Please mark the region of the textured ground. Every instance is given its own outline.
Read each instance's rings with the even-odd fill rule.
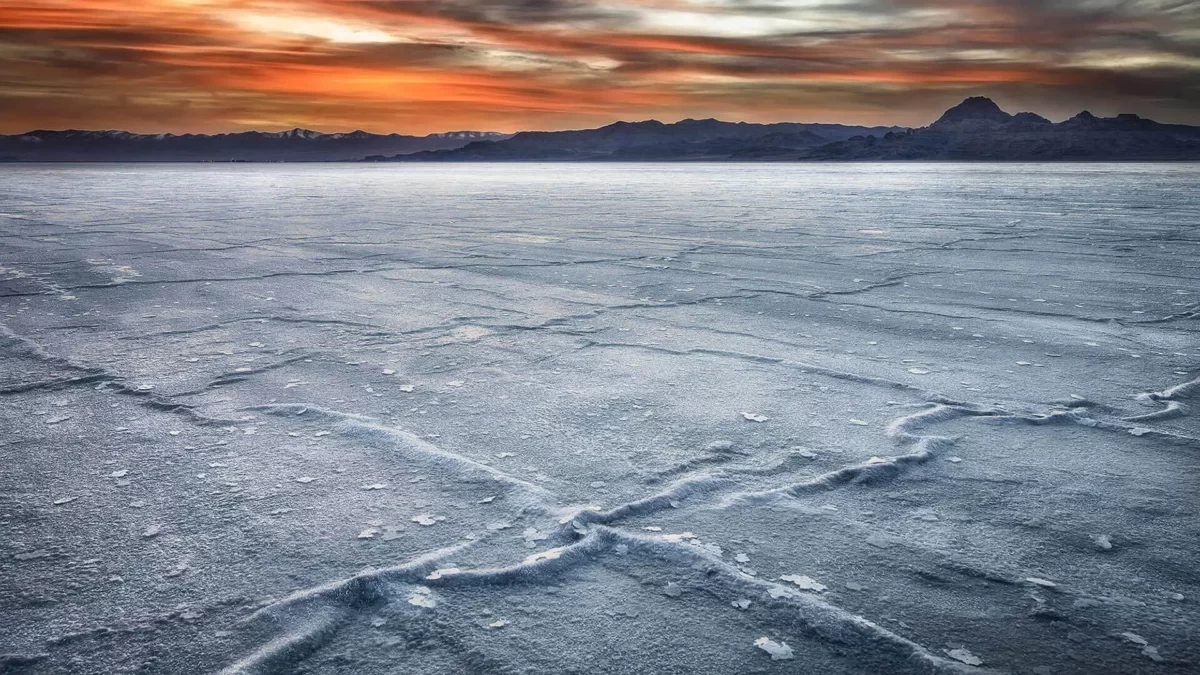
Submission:
[[[37,673],[1032,673],[1180,673],[1200,670],[1200,460],[1195,398],[1200,398],[1200,166],[957,165],[889,166],[101,166],[0,168],[0,672]]]

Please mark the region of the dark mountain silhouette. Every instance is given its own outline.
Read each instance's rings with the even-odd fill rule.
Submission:
[[[619,122],[595,129],[548,132],[523,132],[511,135],[477,132],[459,132],[421,137],[365,133],[327,134],[301,129],[277,133],[251,132],[228,134],[142,135],[119,131],[35,131],[20,135],[0,136],[0,160],[23,161],[335,161],[344,160],[397,161],[866,161],[897,160],[1020,161],[1200,161],[1200,127],[1159,123],[1129,113],[1102,119],[1086,111],[1058,124],[1032,112],[1008,113],[987,97],[972,97],[949,109],[931,125],[917,129],[798,123],[758,124],[689,119],[669,124],[657,121]]]
[[[988,99],[976,96],[949,110],[931,125],[902,134],[869,135],[819,147],[804,155],[803,159],[847,160],[970,160],[1013,161],[1200,161],[1200,127],[1163,124],[1131,114],[1122,114],[1112,118],[1099,118],[1085,111],[1059,124],[1027,111],[1010,116]]]
[[[508,135],[470,131],[436,134],[420,137],[395,134],[381,135],[361,131],[327,134],[298,128],[288,131],[273,133],[255,131],[212,135],[200,134],[169,134],[147,135],[120,131],[38,130],[18,135],[0,136],[0,158],[13,161],[324,161],[360,159],[372,154],[401,154],[429,150],[453,149],[478,140],[501,140]]]
[[[520,133],[501,141],[471,143],[453,150],[423,152],[388,158],[374,157],[370,160],[417,161],[640,160],[762,160],[791,161],[946,160],[1039,161],[1200,160],[1200,127],[1161,124],[1129,114],[1102,119],[1085,112],[1058,124],[1032,112],[1009,114],[987,97],[971,97],[950,109],[929,126],[916,129],[897,127],[866,128],[823,124],[735,124],[710,120],[686,120],[672,125],[658,122],[618,123],[594,130]]]
[[[598,129],[552,132],[522,132],[499,142],[475,142],[453,151],[415,153],[411,155],[390,158],[372,157],[368,160],[437,161],[502,160],[650,160],[756,159],[791,153],[864,134],[882,134],[906,130],[902,127],[866,127],[831,124],[778,123],[772,124],[734,123],[708,119],[701,120],[688,119],[668,125],[655,120],[639,122],[618,122]]]
[[[951,125],[969,121],[987,121],[1004,124],[1012,121],[1013,116],[1005,112],[995,103],[991,99],[984,97],[971,97],[966,99],[961,103],[947,110],[940,119],[933,123],[931,127],[936,128],[940,126]]]

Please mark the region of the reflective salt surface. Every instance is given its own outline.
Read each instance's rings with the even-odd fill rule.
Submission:
[[[16,672],[675,673],[1182,672],[1200,664],[1196,394],[1200,394],[1200,167],[1192,165],[349,165],[2,166],[0,178],[0,655]]]

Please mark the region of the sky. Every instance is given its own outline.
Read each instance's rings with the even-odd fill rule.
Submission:
[[[456,130],[512,131],[595,127],[618,120],[705,118],[922,126],[968,95],[988,95],[1010,112],[1030,110],[1059,121],[1085,108],[1100,116],[1132,111],[1161,121],[1200,124],[1200,0],[658,0],[0,0],[0,134],[43,128],[125,129],[142,133],[274,130],[301,127],[331,132],[355,130],[420,134]]]

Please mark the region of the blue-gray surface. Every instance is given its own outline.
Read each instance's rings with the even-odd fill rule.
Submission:
[[[1193,397],[1199,395],[1200,167],[1193,165],[729,165],[7,166],[0,169],[0,648],[0,671],[43,673],[317,672],[322,673],[1173,673],[1200,668],[1198,446]]]

